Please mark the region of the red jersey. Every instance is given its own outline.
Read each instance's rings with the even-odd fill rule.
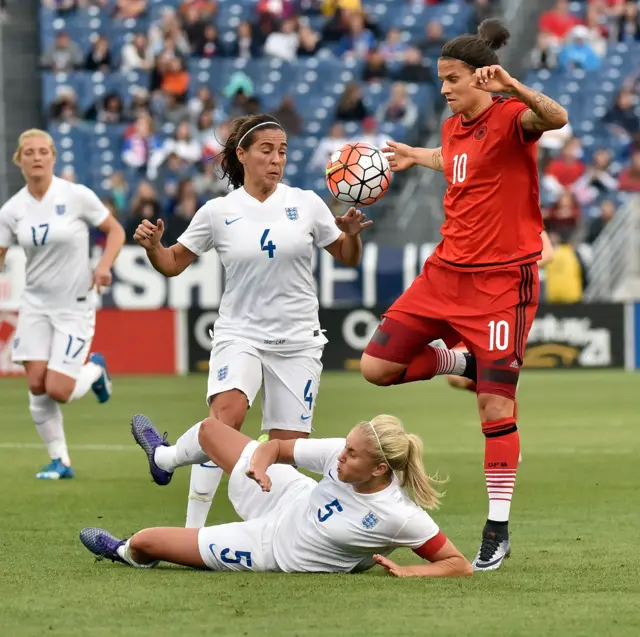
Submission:
[[[448,186],[444,201],[445,221],[441,229],[443,239],[437,247],[433,258],[443,266],[462,271],[480,271],[531,263],[540,259],[542,248],[541,232],[544,228],[540,209],[536,143],[542,134],[524,132],[521,125],[521,117],[528,108],[523,102],[514,98],[494,97],[493,104],[473,120],[463,120],[461,115],[452,116],[444,122],[442,129],[442,153],[444,161],[444,171]]]

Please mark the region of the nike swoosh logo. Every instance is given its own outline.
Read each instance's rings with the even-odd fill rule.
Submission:
[[[335,478],[332,475],[331,470],[329,470],[328,475],[334,482],[337,482]]]
[[[301,420],[304,421],[305,421],[311,418],[310,414],[309,416],[303,416],[305,415],[301,416]]]
[[[199,466],[204,467],[202,468],[212,469],[219,468],[219,466],[214,464],[201,464]]]
[[[226,225],[230,225],[243,218],[241,217],[236,218],[231,220],[226,219],[225,222]]]

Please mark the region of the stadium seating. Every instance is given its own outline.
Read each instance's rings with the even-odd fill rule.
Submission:
[[[285,177],[289,183],[327,194],[322,175],[308,175],[305,166],[319,139],[326,134],[333,121],[336,105],[347,83],[362,78],[362,63],[337,57],[333,46],[329,45],[320,49],[316,56],[289,62],[269,58],[237,59],[229,57],[201,58],[192,57],[187,61],[190,80],[189,97],[203,84],[213,90],[223,109],[227,102],[220,94],[234,72],[241,71],[251,78],[264,111],[275,109],[285,93],[291,94],[304,120],[304,135],[290,140],[289,162]],[[49,129],[61,150],[58,170],[71,165],[79,180],[103,194],[108,190],[108,176],[122,169],[121,148],[124,126],[82,122],[77,124],[50,124]],[[57,31],[64,30],[88,52],[91,41],[101,33],[109,38],[112,57],[117,68],[122,46],[138,31],[146,32],[165,6],[179,6],[178,0],[151,0],[144,18],[115,21],[108,8],[88,7],[63,16],[45,7],[41,8],[40,23],[41,45],[43,52],[53,43]],[[448,0],[439,4],[411,3],[399,6],[397,0],[379,0],[363,3],[369,16],[375,19],[382,33],[392,27],[402,28],[404,42],[414,42],[423,37],[426,23],[431,20],[440,20],[448,37],[465,31],[469,20],[469,5],[463,0]],[[77,96],[79,111],[83,112],[105,94],[118,93],[127,107],[136,88],[149,86],[149,75],[141,72],[111,73],[76,71],[66,73],[42,71],[43,106],[45,115],[63,87],[71,87]],[[215,21],[224,49],[233,45],[239,21],[255,18],[255,0],[221,0]],[[437,88],[432,84],[408,85],[412,98],[419,107],[422,121],[432,113]],[[365,102],[372,113],[388,97],[390,80],[364,86]],[[380,131],[400,141],[409,133],[399,124],[382,123]],[[312,14],[309,18],[312,27],[320,29],[327,18]],[[348,124],[345,131],[354,139],[360,132],[357,125]],[[171,135],[174,127],[167,125],[159,132],[161,136]]]

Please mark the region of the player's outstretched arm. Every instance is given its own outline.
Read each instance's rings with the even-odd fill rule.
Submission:
[[[440,172],[444,172],[444,164],[441,147],[433,149],[414,147],[396,142],[387,142],[388,145],[380,150],[387,156],[390,167],[393,172],[397,172],[405,170],[414,166],[423,166]]]
[[[156,225],[145,219],[138,227],[134,234],[134,240],[145,249],[148,258],[154,268],[166,277],[176,276],[183,272],[194,261],[198,257],[179,242],[169,248],[163,247],[160,242],[164,231],[164,222],[160,219]]]
[[[380,555],[374,555],[374,560],[386,569],[387,573],[395,577],[450,577],[471,576],[473,572],[472,566],[463,554],[458,551],[451,541],[447,539],[444,545],[434,554],[426,558],[432,563],[406,566],[399,566],[387,557]]]

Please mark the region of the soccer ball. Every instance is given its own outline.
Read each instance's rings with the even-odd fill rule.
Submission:
[[[390,184],[391,173],[387,159],[379,149],[370,144],[362,142],[355,142],[346,144],[331,155],[326,168],[326,182],[330,192],[339,201],[352,205],[366,206],[372,204],[383,196]]]

